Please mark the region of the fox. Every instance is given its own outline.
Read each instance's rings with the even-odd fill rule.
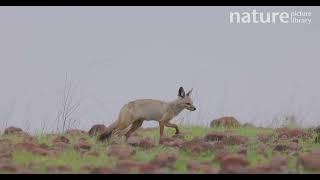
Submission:
[[[177,116],[185,109],[192,111],[196,110],[192,100],[191,95],[193,88],[186,93],[185,92],[183,87],[181,86],[178,91],[178,95],[176,99],[168,102],[154,99],[140,99],[133,101],[131,101],[124,105],[120,110],[117,120],[112,123],[107,127],[105,131],[98,136],[98,141],[103,141],[109,139],[112,135],[116,134],[121,131],[126,130],[131,125],[130,129],[124,134],[127,141],[131,134],[141,127],[144,121],[156,121],[159,123],[160,139],[164,138],[164,126],[176,129],[175,130],[175,134],[180,134],[180,131],[177,125],[170,122],[173,118]]]

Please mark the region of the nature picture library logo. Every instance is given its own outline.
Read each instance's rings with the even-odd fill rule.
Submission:
[[[260,11],[260,12],[255,9],[254,9],[250,12],[246,11],[240,12],[230,12],[229,15],[229,20],[230,24],[261,24],[259,23],[266,24],[276,24],[280,23],[287,24],[311,24],[311,19],[312,13],[309,11],[285,11],[281,12],[275,11],[269,12],[271,11],[264,12]]]

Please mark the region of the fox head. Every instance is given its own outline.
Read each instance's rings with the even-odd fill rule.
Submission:
[[[190,96],[192,92],[193,89],[192,89],[185,94],[185,92],[183,88],[184,87],[180,87],[178,93],[178,102],[183,108],[191,111],[195,111],[196,109],[196,108],[193,104],[193,102]]]

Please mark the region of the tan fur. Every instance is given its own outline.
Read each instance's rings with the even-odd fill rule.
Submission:
[[[186,95],[182,87],[179,88],[178,98],[175,100],[170,102],[166,102],[158,100],[150,99],[141,99],[129,102],[122,107],[119,114],[118,119],[109,126],[106,131],[99,136],[99,139],[102,140],[107,139],[111,134],[124,135],[122,134],[131,124],[131,128],[125,133],[126,139],[136,130],[142,125],[144,120],[148,121],[151,120],[159,122],[160,132],[160,139],[163,135],[164,126],[168,127],[175,128],[177,135],[179,132],[178,125],[170,123],[170,120],[177,116],[182,110],[187,109],[191,111],[197,110],[193,105],[193,102],[190,96],[192,91],[191,89]]]

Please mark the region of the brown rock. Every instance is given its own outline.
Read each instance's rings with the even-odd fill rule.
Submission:
[[[174,153],[161,153],[157,155],[150,163],[154,165],[158,165],[160,167],[167,167],[172,168],[177,159],[177,155]]]
[[[7,128],[6,128],[4,132],[4,135],[9,135],[22,133],[23,132],[21,128],[13,127],[12,126]]]
[[[108,154],[110,156],[114,156],[118,158],[119,159],[127,159],[131,156],[135,154],[135,151],[133,147],[128,145],[118,145],[116,144],[111,146],[109,151]]]
[[[210,124],[210,127],[218,127],[220,126],[229,128],[232,127],[240,127],[241,125],[237,119],[231,116],[224,116],[226,117],[222,117],[217,119],[212,120]]]
[[[221,132],[211,132],[207,134],[204,138],[205,141],[221,141],[228,136],[226,135],[228,134]]]

